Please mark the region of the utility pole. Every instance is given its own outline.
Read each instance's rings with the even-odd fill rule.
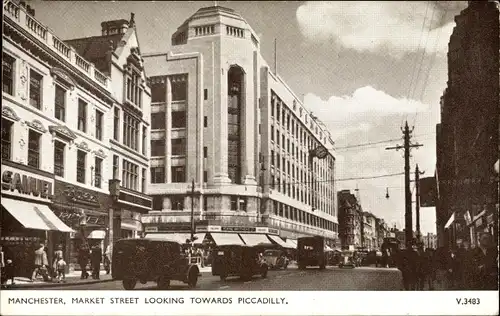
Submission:
[[[194,221],[194,209],[195,191],[195,182],[193,178],[192,182],[191,199],[191,239],[191,243],[195,242],[194,241],[195,228]]]
[[[410,187],[410,152],[411,148],[418,148],[424,145],[418,144],[411,144],[410,141],[413,128],[410,131],[407,120],[405,126],[402,130],[404,137],[404,146],[399,145],[392,147],[387,147],[386,150],[397,150],[404,149],[404,153],[405,165],[404,169],[405,173],[405,243],[407,248],[411,248],[411,242],[413,238],[412,221],[412,199]]]
[[[419,184],[420,175],[422,175],[426,172],[420,172],[417,163],[415,171],[415,176],[416,196],[416,230],[417,238],[420,242],[421,235],[420,224],[420,182]]]

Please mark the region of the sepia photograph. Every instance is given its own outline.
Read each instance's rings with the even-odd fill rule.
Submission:
[[[38,304],[75,314],[80,306],[115,303],[131,310],[166,304],[201,306],[208,304],[237,304],[242,312],[263,314],[270,304],[288,316],[300,312],[299,290],[313,305],[315,292],[326,302],[338,294],[351,299],[350,307],[365,311],[353,295],[391,291],[431,297],[439,303],[439,295],[451,295],[447,306],[490,309],[498,305],[498,250],[500,97],[500,1],[76,1],[4,0],[3,5],[1,206],[0,235],[2,314],[15,315],[30,304],[34,314]],[[245,303],[261,309],[244,310]]]

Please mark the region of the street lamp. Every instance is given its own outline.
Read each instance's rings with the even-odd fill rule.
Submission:
[[[109,239],[108,243],[112,251],[114,241],[114,237],[115,229],[116,227],[116,230],[121,229],[117,222],[115,226],[115,218],[121,219],[119,215],[118,217],[120,210],[118,203],[120,192],[120,179],[110,179],[108,183],[109,192],[110,192],[111,203],[111,207],[109,211]]]

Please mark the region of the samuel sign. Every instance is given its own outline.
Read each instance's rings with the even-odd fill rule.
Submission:
[[[1,182],[2,193],[25,196],[39,199],[48,199],[52,198],[53,185],[52,181],[44,180],[42,176],[34,175],[20,171],[2,170],[2,184]]]

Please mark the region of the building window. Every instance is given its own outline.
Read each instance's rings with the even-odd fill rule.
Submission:
[[[118,179],[119,162],[119,157],[117,155],[113,155],[113,179]]]
[[[207,183],[208,181],[208,171],[205,170],[203,175],[204,179],[204,183]]]
[[[172,155],[185,155],[186,146],[185,142],[185,138],[179,138],[177,139],[172,139],[171,142],[172,151]]]
[[[182,101],[187,99],[187,80],[181,79],[179,80],[172,80],[171,86],[172,96],[172,101]]]
[[[80,99],[78,101],[78,130],[79,130],[85,133],[86,132],[87,114],[87,103],[84,101]]]
[[[137,165],[130,162],[126,160],[122,160],[122,179],[123,187],[133,190],[137,191],[138,181],[138,174],[139,168]]]
[[[29,131],[28,140],[28,165],[33,167],[35,168],[39,168],[40,164],[40,142],[41,134],[34,131],[30,129]]]
[[[85,183],[86,161],[86,154],[84,151],[78,150],[77,153],[77,182],[84,183]]]
[[[270,137],[271,141],[274,141],[274,126],[271,126],[270,131]]]
[[[123,130],[123,139],[122,141],[124,145],[136,151],[138,150],[139,130],[139,124],[140,124],[139,120],[135,118],[131,115],[124,111]]]
[[[230,210],[233,211],[237,211],[238,209],[238,203],[239,197],[237,196],[230,196]]]
[[[166,119],[165,112],[157,112],[151,114],[151,129],[165,129],[166,127]]]
[[[14,76],[15,58],[3,52],[2,57],[2,91],[11,95],[15,94],[14,93],[13,91],[14,85]]]
[[[185,128],[186,126],[186,112],[184,111],[172,111],[172,128]]]
[[[151,85],[151,102],[165,102],[166,100],[166,86],[165,82],[155,82],[155,83]]]
[[[204,89],[204,100],[207,100],[208,98],[208,89]]]
[[[55,117],[61,121],[65,122],[65,112],[66,90],[57,84],[55,87]]]
[[[103,113],[98,110],[96,110],[95,115],[95,136],[98,140],[102,140],[103,134],[102,136],[103,118]]]
[[[146,191],[146,182],[147,178],[146,173],[147,172],[145,168],[142,168],[142,178],[141,189],[142,193],[145,193]]]
[[[145,155],[146,155],[147,141],[147,127],[143,126],[142,133],[142,154]]]
[[[180,196],[173,196],[169,199],[171,200],[171,204],[172,210],[184,210],[184,197]]]
[[[12,151],[12,132],[13,122],[10,121],[2,118],[1,131],[2,135],[2,159],[9,160],[11,159]]]
[[[165,175],[164,168],[163,166],[161,167],[153,167],[150,169],[151,177],[151,183],[165,183]]]
[[[172,182],[176,183],[185,182],[185,167],[183,166],[174,166],[176,167],[171,167]]]
[[[151,140],[151,156],[165,156],[165,141],[164,139],[161,139],[157,140]]]
[[[133,72],[131,76],[127,78],[127,100],[137,106],[140,107],[142,106],[142,88],[140,87],[140,83],[142,80],[139,73]]]
[[[204,126],[205,128],[208,127],[208,120],[207,116],[204,116]]]
[[[160,212],[163,208],[163,196],[153,196],[152,199],[152,209],[155,210],[160,210]]]
[[[208,148],[205,146],[203,149],[203,154],[204,158],[207,158],[208,156]]]
[[[64,177],[65,146],[64,142],[55,141],[54,146],[54,173],[55,175],[60,177]]]
[[[119,108],[115,108],[114,111],[114,121],[113,138],[114,140],[119,141],[119,133],[120,115],[120,110]]]
[[[38,109],[42,109],[41,108],[42,82],[43,76],[38,73],[35,71],[30,69],[30,84],[29,91],[30,105]]]
[[[101,158],[97,157],[95,157],[95,161],[94,178],[94,186],[98,188],[101,188],[102,172],[102,165],[103,161]]]

